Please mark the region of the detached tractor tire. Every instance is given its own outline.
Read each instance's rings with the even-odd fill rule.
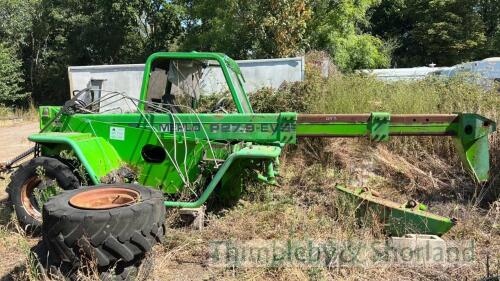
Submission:
[[[42,234],[50,252],[54,257],[62,262],[73,263],[83,258],[94,260],[100,268],[112,266],[118,261],[129,263],[139,258],[149,251],[155,243],[162,241],[165,231],[164,223],[166,210],[163,203],[164,199],[161,191],[156,190],[137,185],[127,184],[111,184],[83,188],[64,192],[52,198],[44,205]]]
[[[131,262],[132,263],[118,262],[113,266],[96,271],[97,269],[91,264],[84,265],[80,264],[70,264],[57,262],[49,252],[45,242],[42,240],[30,249],[30,256],[34,262],[38,274],[37,279],[44,280],[82,280],[82,277],[89,277],[84,279],[93,279],[98,276],[99,280],[106,281],[137,281],[148,280],[153,268],[153,258],[149,255],[144,257],[144,259]]]
[[[37,157],[20,166],[15,173],[11,176],[11,180],[7,188],[11,204],[12,204],[19,222],[26,232],[34,234],[38,233],[42,224],[42,207],[48,196],[57,194],[56,189],[69,190],[80,188],[80,183],[69,167],[58,160],[54,158],[44,157]]]

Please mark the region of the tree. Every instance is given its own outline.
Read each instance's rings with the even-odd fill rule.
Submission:
[[[417,22],[410,33],[414,40],[414,44],[419,45],[424,51],[422,60],[426,63],[434,62],[440,65],[450,65],[474,59],[478,57],[478,50],[483,47],[486,40],[485,33],[485,27],[480,15],[476,10],[477,1],[473,0],[449,0],[447,1],[414,1],[409,7]]]
[[[220,51],[238,59],[253,58],[285,57],[301,54],[308,49],[320,49],[329,51],[337,64],[344,70],[366,67],[379,67],[388,66],[390,59],[390,53],[382,40],[360,31],[360,26],[368,24],[366,10],[378,2],[374,0],[321,0],[317,1],[305,0],[272,0],[258,1],[254,0],[240,1],[233,0],[215,1],[204,0],[200,1],[185,0],[183,4],[187,12],[185,41],[181,48],[185,50],[199,50]]]
[[[23,1],[19,0],[0,0],[0,43],[0,72],[0,105],[9,105],[20,104],[28,100],[29,95],[24,88],[25,87],[23,63],[23,50],[28,44],[27,39],[32,27],[31,22],[31,15],[37,0],[31,0]]]
[[[394,62],[399,66],[414,66],[435,63],[439,65],[452,65],[466,61],[480,58],[487,40],[486,28],[478,1],[469,0],[383,0],[381,4],[372,10],[372,23],[374,33],[387,40],[396,40],[399,46],[394,53]],[[485,0],[481,2],[491,2]]]
[[[15,48],[19,48],[28,44],[28,35],[32,27],[32,14],[39,0],[0,0],[0,36],[1,42]]]
[[[23,88],[24,79],[22,77],[22,61],[17,57],[14,49],[3,44],[0,44],[0,104],[4,106],[9,105],[18,104],[27,99],[30,93],[26,93]]]
[[[69,97],[67,75],[67,66],[75,65],[134,63],[143,62],[151,52],[169,50],[170,45],[180,32],[180,21],[178,12],[169,0],[118,0],[114,1],[100,0],[93,1],[75,0],[41,0],[33,19],[33,37],[30,44],[29,55],[25,60],[29,70],[30,84],[34,97],[39,103],[61,103]]]
[[[184,13],[182,7],[165,0],[151,0],[149,1],[139,1],[136,5],[136,17],[137,26],[132,29],[137,30],[131,34],[136,36],[141,42],[139,49],[143,52],[143,58],[154,52],[161,51],[167,51],[172,48],[181,32],[181,20]]]
[[[478,4],[478,10],[484,22],[485,26],[485,34],[487,39],[486,46],[482,52],[482,56],[485,57],[498,56],[498,50],[500,50],[500,1],[496,0],[479,0],[477,6]]]
[[[348,70],[363,68],[368,68],[385,67],[389,65],[391,52],[390,48],[380,39],[362,31],[368,29],[369,24],[367,12],[369,8],[377,4],[378,0],[320,0],[312,2],[312,8],[313,14],[312,19],[308,27],[309,41],[309,47],[312,49],[326,49],[330,54],[338,66],[343,70]]]
[[[184,41],[181,46],[182,50],[216,51],[225,53],[237,59],[283,57],[293,56],[303,52],[305,45],[306,28],[307,22],[310,18],[310,11],[306,0],[266,0],[262,1],[252,0],[243,1],[231,0],[216,1],[204,0],[185,0],[180,2],[186,9],[185,26],[185,34]]]

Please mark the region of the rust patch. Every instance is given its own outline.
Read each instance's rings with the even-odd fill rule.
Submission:
[[[454,123],[459,121],[458,114],[417,114],[413,115],[401,114],[396,114],[391,116],[391,123],[402,123],[406,124],[419,123]]]
[[[369,114],[298,114],[297,123],[335,123],[339,122],[344,123],[365,123],[369,122],[371,115]],[[459,119],[457,114],[395,114],[391,116],[391,123],[411,124],[416,123],[451,123],[458,122]]]
[[[138,201],[140,197],[139,193],[131,189],[123,188],[109,187],[111,188],[105,188],[93,189],[91,188],[87,191],[78,194],[70,198],[69,203],[74,207],[82,209],[89,209],[100,210],[109,209],[126,206],[132,205]]]
[[[23,207],[26,211],[29,214],[33,217],[39,220],[41,220],[42,215],[38,209],[34,204],[33,200],[33,193],[35,188],[39,185],[41,181],[38,176],[33,176],[26,181],[21,188],[21,202]]]
[[[298,114],[297,119],[297,123],[334,123],[338,122],[357,123],[368,122],[370,118],[371,114]]]

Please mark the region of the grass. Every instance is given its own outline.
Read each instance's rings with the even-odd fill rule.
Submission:
[[[28,121],[33,121],[37,119],[38,117],[38,113],[37,109],[33,103],[29,103],[29,105],[23,108],[24,107],[12,107],[0,106],[0,119],[1,121],[17,119],[22,119]]]
[[[21,122],[35,122],[38,118],[38,112],[34,104],[30,103],[27,107],[24,108],[0,106],[0,127],[11,126],[17,124]]]
[[[490,137],[491,150],[492,180],[487,185],[476,185],[461,167],[452,143],[448,138],[393,138],[390,143],[375,144],[363,139],[301,140],[297,146],[287,146],[282,157],[279,186],[250,185],[239,203],[230,209],[208,209],[206,227],[200,231],[178,226],[178,212],[170,210],[166,240],[154,250],[154,277],[159,280],[242,280],[477,280],[486,276],[488,267],[491,274],[500,274],[500,201],[497,193],[500,189],[500,138],[497,133]],[[476,262],[462,265],[428,265],[424,266],[384,265],[369,268],[345,267],[335,264],[318,267],[263,266],[259,267],[214,267],[206,264],[210,254],[209,241],[220,240],[248,241],[261,239],[278,241],[311,239],[317,241],[354,239],[364,241],[373,241],[385,238],[381,226],[376,223],[359,225],[355,219],[353,209],[340,207],[345,203],[340,200],[334,186],[339,183],[354,186],[367,186],[400,203],[413,198],[430,206],[430,210],[438,214],[458,218],[458,224],[442,238],[448,240],[462,240],[473,239],[476,243]],[[252,96],[252,102],[257,112],[292,111],[320,113],[366,113],[372,111],[389,111],[393,113],[430,113],[477,112],[500,123],[500,94],[466,84],[466,77],[449,80],[430,79],[421,81],[387,84],[368,77],[353,75],[336,75],[326,80],[311,74],[307,82],[287,85],[278,91],[264,90]],[[22,235],[7,219],[0,229],[0,251],[19,257],[25,256],[26,245],[32,245],[34,241]],[[28,280],[33,277],[15,270],[16,279]],[[17,267],[31,269],[30,262],[21,260]]]

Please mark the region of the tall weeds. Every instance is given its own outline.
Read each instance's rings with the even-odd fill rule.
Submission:
[[[390,112],[394,114],[421,114],[466,112],[480,114],[500,123],[500,94],[497,89],[487,90],[470,82],[470,77],[464,76],[447,79],[434,77],[417,81],[384,82],[368,76],[335,74],[327,79],[322,78],[312,68],[305,82],[286,84],[276,91],[265,89],[250,96],[255,112],[275,112],[292,111],[306,113],[366,113],[378,111]],[[417,137],[392,138],[389,143],[373,144],[366,140],[343,140],[342,146],[361,142],[362,146],[376,148],[375,157],[384,165],[378,165],[374,172],[379,174],[384,173],[394,181],[394,185],[401,185],[414,191],[417,196],[433,193],[433,186],[444,186],[454,192],[461,191],[455,197],[469,198],[474,196],[481,200],[487,197],[484,193],[488,193],[489,199],[498,197],[500,190],[500,181],[498,173],[500,169],[500,137],[497,133],[490,136],[491,171],[492,175],[490,182],[485,185],[477,186],[463,169],[451,138]],[[339,153],[339,140],[323,140],[317,141],[299,140],[298,157],[303,156],[310,159],[314,154],[322,156],[318,159],[325,165],[334,164],[341,164],[341,168],[358,164],[351,162],[342,164],[342,157]],[[298,152],[293,149],[289,149],[293,154]],[[345,157],[353,157],[351,153]]]

